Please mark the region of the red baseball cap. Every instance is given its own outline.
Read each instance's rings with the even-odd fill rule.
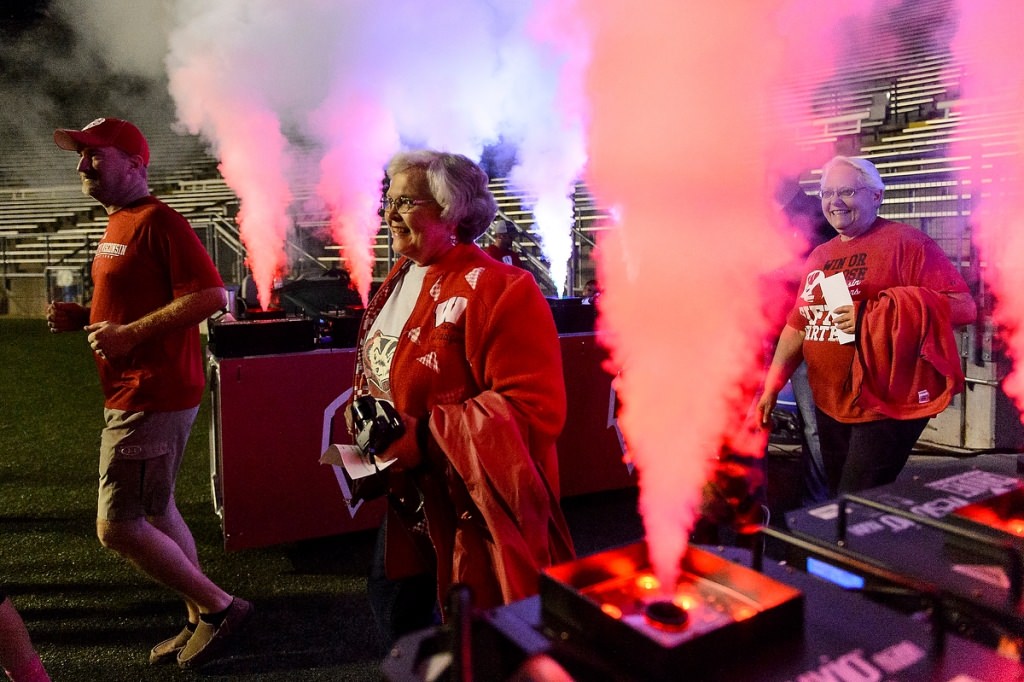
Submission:
[[[147,167],[149,162],[149,148],[146,139],[136,126],[125,120],[114,118],[99,118],[86,125],[82,130],[66,129],[57,129],[54,133],[54,140],[58,147],[71,151],[80,151],[84,148],[112,146],[128,154],[140,156]]]

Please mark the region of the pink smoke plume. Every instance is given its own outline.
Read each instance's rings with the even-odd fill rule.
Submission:
[[[261,307],[266,310],[270,307],[274,280],[283,273],[287,264],[283,247],[292,224],[287,211],[293,197],[282,173],[289,165],[285,150],[287,143],[280,131],[277,119],[272,113],[250,107],[243,115],[234,114],[220,135],[223,144],[219,169],[225,180],[240,197],[240,207],[237,217],[241,237],[250,255],[249,265],[256,283]],[[251,140],[260,140],[258,145]]]
[[[263,96],[263,87],[253,83],[254,76],[221,67],[239,59],[235,54],[226,55],[234,45],[209,39],[212,29],[234,17],[217,13],[225,9],[195,6],[181,28],[171,37],[167,61],[170,91],[177,105],[179,121],[193,134],[199,134],[209,141],[220,160],[221,175],[240,198],[238,220],[241,237],[249,253],[248,262],[257,286],[261,307],[269,308],[273,282],[288,265],[283,247],[292,222],[286,213],[293,196],[287,175],[292,163],[292,156],[270,99]],[[254,49],[246,55],[256,60],[258,50]],[[179,11],[187,12],[189,3],[183,2]]]
[[[839,101],[857,86],[835,66],[893,55],[905,49],[904,20],[923,22],[928,39],[941,45],[950,26],[943,7],[888,0],[840,5],[809,0],[782,0],[752,4],[721,3],[692,7],[670,2],[646,3],[641,13],[611,0],[583,3],[572,0],[550,0],[540,6],[565,29],[555,35],[567,55],[564,97],[572,97],[579,79],[585,82],[579,102],[568,102],[586,122],[587,183],[600,204],[610,208],[617,224],[599,242],[598,264],[603,290],[599,328],[610,353],[621,403],[620,423],[640,474],[641,504],[653,566],[663,585],[672,585],[701,501],[701,489],[723,448],[758,456],[766,436],[745,429],[745,418],[762,371],[762,341],[777,330],[778,312],[791,295],[783,290],[779,269],[792,264],[803,245],[782,234],[780,215],[769,199],[777,181],[815,169],[837,150],[800,139],[822,134]]]
[[[212,117],[201,125],[193,126],[186,114],[181,117],[193,133],[198,133],[206,126],[212,126],[219,141],[220,163],[218,167],[227,184],[234,189],[240,200],[240,208],[236,218],[242,239],[249,253],[248,263],[256,283],[261,307],[270,308],[274,280],[285,271],[287,264],[284,246],[292,224],[286,212],[293,198],[283,172],[290,166],[290,159],[286,154],[287,141],[282,136],[276,115],[257,106],[250,106],[236,110],[210,109]],[[191,88],[196,84],[183,75],[172,87]]]
[[[1024,52],[1021,48],[1020,25],[1012,19],[1021,7],[1011,0],[959,0],[960,26],[952,44],[954,56],[964,64],[960,100],[952,103],[952,114],[959,119],[960,128],[950,151],[951,156],[966,157],[968,170],[961,172],[964,189],[971,197],[973,238],[983,264],[982,275],[994,298],[993,318],[1001,340],[1013,362],[1013,368],[1003,383],[1004,390],[1015,402],[1018,409],[1024,411],[1024,310],[1024,219],[1020,213],[1021,184],[1024,179],[1024,126],[1021,122],[1024,111]]]
[[[586,182],[600,204],[614,208],[618,224],[599,241],[600,331],[610,351],[622,408],[619,420],[640,475],[640,500],[652,565],[662,585],[674,585],[681,557],[698,514],[702,487],[723,447],[760,457],[767,435],[742,428],[763,371],[765,341],[775,329],[763,306],[785,294],[773,273],[795,258],[794,245],[784,237],[772,199],[771,172],[798,172],[802,158],[788,135],[797,121],[782,121],[772,100],[811,54],[794,54],[790,36],[817,35],[830,20],[810,2],[781,14],[782,3],[680,5],[672,2],[647,3],[641,13],[614,0],[561,4],[561,11],[584,18],[590,44],[566,46],[571,55],[590,55],[584,84],[588,124]],[[807,114],[798,108],[788,114],[796,119]],[[818,69],[824,64],[820,53],[813,55]]]
[[[331,232],[335,242],[341,245],[352,280],[365,305],[369,297],[375,256],[372,246],[381,223],[377,214],[380,204],[380,191],[384,165],[392,152],[399,147],[399,139],[389,113],[370,99],[357,96],[329,98],[328,103],[313,115],[316,127],[327,132],[326,137],[337,130],[337,138],[327,140],[327,150],[321,161],[321,179],[316,191],[329,207]],[[351,131],[359,131],[359,135],[353,135]]]

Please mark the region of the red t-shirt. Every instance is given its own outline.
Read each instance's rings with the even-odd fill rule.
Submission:
[[[878,218],[866,232],[848,241],[836,237],[814,249],[808,257],[804,270],[804,285],[787,320],[789,326],[804,330],[803,353],[816,406],[834,419],[849,423],[877,420],[880,415],[867,412],[857,405],[856,396],[851,390],[851,371],[855,356],[856,343],[840,344],[820,287],[815,282],[821,277],[843,272],[854,303],[876,298],[881,291],[896,286],[917,286],[927,288],[941,294],[969,292],[968,287],[957,269],[940,247],[923,232],[909,225]]]
[[[184,295],[223,285],[222,279],[200,240],[184,217],[154,197],[147,197],[112,214],[106,231],[97,248],[92,268],[94,287],[90,322],[107,321],[119,324],[130,323]],[[173,411],[191,408],[199,404],[205,384],[204,366],[198,325],[172,331],[138,345],[126,357],[111,361],[96,359],[107,408],[132,411]]]
[[[484,248],[484,251],[491,257],[496,260],[506,264],[525,269],[525,266],[520,256],[514,251],[503,249],[496,244],[491,244]]]

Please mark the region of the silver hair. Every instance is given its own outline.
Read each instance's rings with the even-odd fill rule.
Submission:
[[[845,165],[852,168],[857,172],[865,186],[876,191],[883,191],[885,186],[878,170],[872,162],[862,158],[849,157],[840,155],[834,157],[824,164],[822,168],[822,179],[833,168],[839,165]]]
[[[416,150],[396,153],[389,161],[386,168],[388,178],[412,168],[420,168],[424,170],[430,191],[435,201],[442,207],[441,218],[456,225],[455,235],[459,242],[472,243],[489,227],[497,212],[497,203],[488,186],[489,180],[485,172],[467,156],[432,150]]]

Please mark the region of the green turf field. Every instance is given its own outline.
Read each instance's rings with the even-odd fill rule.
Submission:
[[[219,523],[210,501],[209,446],[209,406],[206,400],[195,425],[178,486],[178,505],[192,529],[205,570],[217,583],[255,603],[258,611],[244,638],[226,657],[193,674],[172,666],[152,667],[146,662],[150,646],[179,630],[184,608],[172,594],[134,571],[122,558],[99,546],[94,530],[98,436],[102,423],[102,397],[84,334],[49,335],[42,320],[0,320],[0,406],[0,576],[26,624],[54,682],[173,680],[379,680],[379,661],[383,653],[376,639],[365,595],[365,575],[373,540],[365,533],[235,553],[223,551]]]

